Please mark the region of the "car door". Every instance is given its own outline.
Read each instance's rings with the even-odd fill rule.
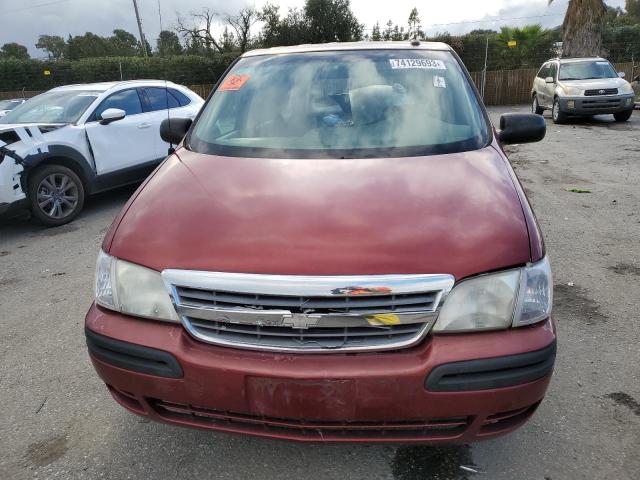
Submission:
[[[541,106],[548,106],[547,89],[546,78],[549,74],[550,68],[549,63],[545,63],[541,68],[535,80],[536,84],[536,94],[538,97],[538,101]]]
[[[190,99],[176,89],[169,87],[145,87],[141,89],[143,93],[145,103],[144,107],[151,115],[152,129],[157,133],[155,141],[155,147],[158,158],[162,158],[166,157],[170,145],[162,140],[159,133],[162,121],[168,118],[195,118],[197,111],[188,107]]]
[[[558,70],[558,64],[555,62],[551,62],[549,66],[549,71],[547,76],[553,78],[554,82],[552,83],[545,83],[545,89],[546,105],[552,108],[554,99],[557,82]]]
[[[155,138],[159,132],[153,130],[152,114],[144,111],[140,93],[137,88],[130,88],[113,93],[101,102],[85,124],[87,136],[95,159],[96,169],[98,175],[143,165],[157,159],[156,144]],[[105,125],[100,122],[102,112],[110,108],[114,108],[124,110],[126,114],[124,118]]]

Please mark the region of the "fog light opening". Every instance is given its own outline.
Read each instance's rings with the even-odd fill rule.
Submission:
[[[575,101],[571,101],[573,100],[567,102],[567,107],[570,109],[575,109]]]

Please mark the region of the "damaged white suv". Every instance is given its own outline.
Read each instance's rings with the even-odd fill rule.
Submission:
[[[169,146],[159,137],[160,123],[169,116],[179,118],[194,118],[203,104],[203,99],[186,87],[163,81],[145,80],[75,85],[55,88],[29,100],[0,119],[0,216],[7,216],[29,208],[34,217],[46,226],[57,226],[70,222],[82,209],[86,195],[141,181],[166,157]]]

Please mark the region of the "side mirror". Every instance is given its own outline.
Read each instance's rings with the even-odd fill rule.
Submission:
[[[624,78],[626,77],[626,73],[624,72],[618,72],[618,77],[620,78]]]
[[[511,113],[509,114],[503,114],[500,119],[500,129],[497,133],[499,141],[504,144],[513,144],[537,142],[543,139],[546,134],[546,123],[543,116],[534,114],[527,114]]]
[[[125,110],[113,108],[108,109],[104,110],[100,116],[101,117],[100,124],[104,125],[108,125],[108,124],[125,118],[126,114]]]
[[[545,78],[545,82],[548,84],[552,84],[556,82],[555,81],[553,77],[550,76]]]
[[[163,120],[160,127],[160,135],[162,140],[170,144],[176,145],[181,142],[191,126],[193,120],[188,118],[169,118]]]

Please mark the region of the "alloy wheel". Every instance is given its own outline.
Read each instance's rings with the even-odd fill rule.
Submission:
[[[37,189],[37,202],[40,209],[46,216],[55,219],[62,219],[73,213],[78,206],[79,196],[78,186],[73,179],[63,173],[53,173],[43,178]]]

